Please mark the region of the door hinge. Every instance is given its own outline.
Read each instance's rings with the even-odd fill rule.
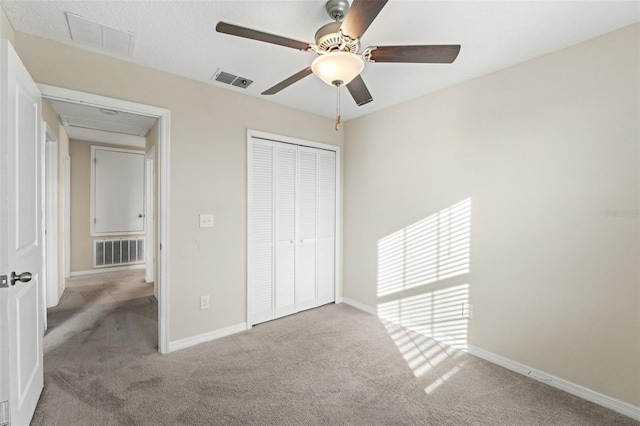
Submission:
[[[7,288],[9,287],[8,282],[8,276],[6,275],[0,275],[0,288]]]
[[[94,157],[93,160],[94,164],[97,164],[97,157]]]
[[[94,224],[96,224],[96,218],[94,218],[93,221]]]
[[[9,401],[4,401],[0,402],[0,426],[4,426],[9,425],[10,416],[9,415]]]
[[[160,243],[159,246],[159,250],[162,250],[162,243]]]

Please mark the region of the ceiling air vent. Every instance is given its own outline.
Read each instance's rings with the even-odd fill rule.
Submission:
[[[72,40],[76,42],[113,53],[125,56],[132,56],[134,50],[135,34],[104,25],[68,12],[66,12],[67,19]]]
[[[246,78],[237,76],[223,71],[217,71],[214,75],[213,79],[216,81],[227,84],[231,84],[231,85],[242,88],[247,88],[253,81]]]
[[[219,72],[219,73],[215,75],[215,80],[223,83],[230,84],[237,78],[237,76],[224,72]]]

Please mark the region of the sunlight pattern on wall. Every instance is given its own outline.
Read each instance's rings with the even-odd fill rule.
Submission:
[[[465,316],[464,305],[469,303],[469,284],[462,284],[422,294],[381,303],[377,307],[379,317],[385,320],[426,336],[432,337],[438,341],[462,350],[467,350],[468,326],[468,320]]]
[[[397,347],[416,377],[426,384],[425,391],[429,395],[465,368],[466,360],[458,359],[468,348],[469,319],[471,311],[469,277],[464,275],[470,273],[471,215],[471,199],[469,198],[378,240],[378,299],[377,312]]]
[[[378,282],[377,293],[379,297],[428,284],[448,278],[468,273],[470,265],[471,202],[469,198],[404,228],[378,241]]]

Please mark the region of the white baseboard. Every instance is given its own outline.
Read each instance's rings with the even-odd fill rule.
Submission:
[[[468,353],[513,371],[542,382],[576,396],[622,414],[632,418],[636,420],[640,420],[640,407],[635,406],[613,398],[576,384],[543,372],[474,346],[468,344]],[[375,308],[369,306],[348,298],[343,298],[341,302],[373,315],[378,316]],[[432,338],[434,336],[426,336]]]
[[[640,407],[629,404],[568,381],[527,366],[469,344],[468,349],[468,353],[508,369],[539,381],[586,400],[602,406],[632,418],[636,420],[640,420]]]
[[[247,330],[247,324],[243,322],[238,324],[221,329],[178,340],[169,343],[169,352],[172,352],[190,347],[202,343],[214,340],[240,332]]]
[[[368,313],[375,316],[378,316],[377,311],[376,309],[369,306],[348,298],[344,297],[343,296],[341,304],[342,303],[344,303],[351,306]]]
[[[73,277],[106,273],[121,271],[130,270],[145,269],[145,264],[137,264],[135,265],[124,266],[118,267],[110,267],[81,271],[70,272],[70,277]]]

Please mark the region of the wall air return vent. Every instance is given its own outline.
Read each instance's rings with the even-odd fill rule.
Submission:
[[[232,85],[238,87],[243,88],[247,88],[253,81],[246,78],[237,76],[223,71],[218,70],[214,75],[212,79],[219,82]]]
[[[132,239],[94,240],[94,267],[103,267],[144,263],[145,261],[145,238],[136,238]]]

